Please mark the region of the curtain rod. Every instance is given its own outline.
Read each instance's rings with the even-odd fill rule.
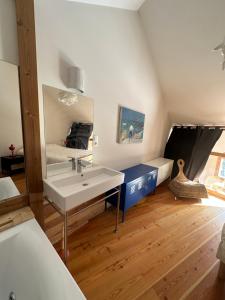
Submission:
[[[194,128],[199,127],[209,127],[209,129],[221,128],[219,129],[224,130],[225,130],[225,125],[221,125],[205,124],[206,125],[200,124],[173,124],[172,127],[183,127],[185,128],[190,127],[194,129]]]

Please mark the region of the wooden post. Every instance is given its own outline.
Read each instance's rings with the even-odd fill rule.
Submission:
[[[40,135],[39,113],[38,90],[37,70],[36,51],[35,25],[34,14],[34,0],[16,0],[17,27],[18,35],[19,63],[20,86],[21,98],[22,121],[23,125],[24,143],[25,161],[27,181],[27,187],[29,195],[29,202],[32,209],[39,224],[43,226],[43,188],[42,177],[41,158]]]

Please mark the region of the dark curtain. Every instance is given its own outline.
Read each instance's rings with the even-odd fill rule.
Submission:
[[[194,180],[194,179],[199,177],[201,174],[208,160],[210,154],[213,148],[217,141],[220,137],[223,131],[223,130],[218,127],[212,129],[208,127],[197,127],[196,132],[197,130],[196,142],[193,148],[191,158],[186,169],[186,175],[190,180]]]
[[[178,167],[176,161],[181,158],[185,161],[184,173],[185,172],[190,160],[192,151],[193,148],[196,140],[196,131],[194,130],[189,127],[174,127],[168,141],[166,145],[164,156],[166,158],[172,159],[174,160],[174,164],[171,177],[174,178],[178,173]]]
[[[218,128],[212,129],[208,127],[174,127],[168,141],[166,145],[164,156],[165,158],[174,159],[174,164],[172,172],[172,179],[176,176],[178,172],[177,160],[181,158],[185,161],[184,174],[191,180],[193,180],[200,175],[204,168],[207,162],[209,156],[216,142],[222,134],[222,129]]]

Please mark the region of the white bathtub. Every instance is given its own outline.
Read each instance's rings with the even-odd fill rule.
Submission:
[[[10,292],[14,293],[16,297],[16,300],[67,300],[86,299],[71,275],[61,260],[53,247],[34,218],[20,225],[0,233],[0,300],[8,300]]]

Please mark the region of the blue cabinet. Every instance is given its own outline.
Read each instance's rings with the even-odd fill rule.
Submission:
[[[125,213],[129,208],[133,206],[144,197],[149,194],[155,191],[157,179],[158,170],[157,168],[142,164],[120,171],[125,174],[124,182],[121,187],[121,191],[120,208],[123,213],[123,223],[125,219]],[[117,202],[117,198],[113,196],[105,200],[108,202],[115,206],[116,206]]]

